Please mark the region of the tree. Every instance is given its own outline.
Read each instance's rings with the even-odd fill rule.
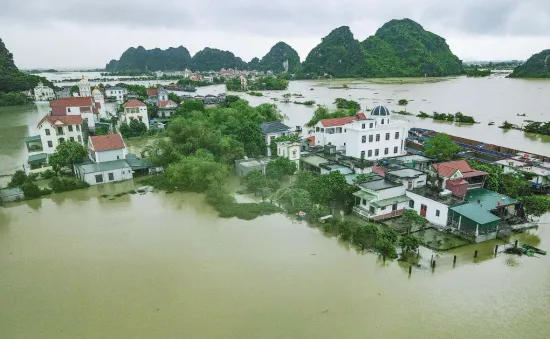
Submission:
[[[403,221],[407,226],[407,233],[410,233],[412,229],[415,225],[421,227],[419,228],[423,228],[427,223],[427,220],[418,214],[415,210],[411,209],[406,209],[404,212],[403,217]]]
[[[375,246],[379,233],[378,227],[374,224],[369,223],[364,225],[359,225],[355,230],[353,237],[353,241],[356,245],[361,247],[364,251],[365,248],[372,248]]]
[[[531,187],[528,181],[524,180],[524,177],[517,176],[511,173],[506,173],[501,175],[501,193],[502,193],[513,198],[519,198],[531,195],[532,194]]]
[[[70,89],[71,96],[74,92],[75,93],[79,94],[79,87],[77,85],[73,85]]]
[[[398,237],[398,235],[395,230],[391,229],[393,228],[386,227],[382,229],[379,234],[379,239],[383,239],[388,241],[393,244],[397,241]]]
[[[174,93],[170,92],[169,94],[168,92],[168,99],[173,101],[174,102],[178,104],[180,104],[182,100],[181,97]]]
[[[309,211],[312,207],[312,203],[310,194],[306,190],[290,187],[279,190],[274,197],[274,200],[284,207],[287,211],[291,213],[295,213],[299,211]]]
[[[267,186],[267,181],[264,175],[260,171],[256,170],[252,170],[242,177],[240,181],[242,185],[244,185],[247,189],[247,190],[251,192],[255,192]]]
[[[122,136],[126,138],[131,137],[137,137],[145,135],[147,132],[147,126],[142,122],[137,119],[130,119],[130,123],[128,124],[126,123],[122,123],[119,129]]]
[[[202,149],[197,151],[194,155],[183,157],[176,163],[169,165],[166,172],[170,185],[179,190],[197,192],[203,192],[212,186],[225,182],[229,173],[227,166],[216,162],[213,155],[207,151]]]
[[[69,167],[74,174],[74,164],[86,158],[88,154],[86,150],[83,145],[75,141],[66,141],[61,143],[57,146],[56,151],[49,157],[48,161],[51,166],[56,173],[59,173],[60,170],[65,167]]]
[[[308,127],[314,127],[320,120],[334,118],[342,117],[353,116],[357,113],[357,111],[345,109],[339,109],[335,111],[331,112],[327,107],[321,106],[316,109],[312,118],[306,125]]]
[[[393,242],[390,241],[384,238],[380,238],[376,241],[375,248],[376,252],[377,252],[384,257],[389,259],[393,259],[397,258],[397,254],[396,249],[393,243]]]
[[[292,161],[285,157],[278,157],[274,160],[269,162],[266,167],[266,176],[269,178],[280,180],[283,176],[288,175],[293,175],[296,170],[296,163]]]
[[[29,181],[29,179],[25,172],[22,170],[17,170],[12,176],[11,180],[8,184],[8,187],[21,187],[25,182]]]
[[[205,105],[203,101],[201,100],[184,100],[176,110],[176,114],[179,115],[184,115],[195,111],[200,112],[204,112],[205,110]]]
[[[26,199],[30,199],[37,198],[43,195],[42,191],[34,182],[28,181],[21,185],[21,190],[22,190],[24,194]]]
[[[400,246],[404,252],[413,252],[417,250],[420,244],[420,241],[416,236],[412,235],[407,235],[402,237],[401,237],[399,241]]]
[[[406,99],[401,99],[398,101],[398,105],[405,106],[408,104],[408,100]]]
[[[439,133],[434,137],[429,139],[425,142],[424,147],[425,148],[424,152],[426,156],[432,158],[438,162],[445,161],[453,158],[454,154],[459,152],[461,148],[456,144],[454,143],[449,135],[443,133]]]
[[[170,141],[163,139],[157,139],[150,145],[146,146],[142,149],[141,154],[142,158],[148,159],[154,166],[158,166],[166,168],[170,164],[177,162],[180,158],[180,156]]]
[[[523,203],[526,215],[534,217],[539,217],[546,213],[550,210],[550,200],[543,196],[532,195],[534,196],[528,196],[523,198]]]
[[[334,102],[336,105],[338,109],[343,109],[352,111],[354,114],[360,110],[361,108],[360,104],[358,102],[341,98],[336,98]]]
[[[314,201],[329,207],[333,203],[338,203],[342,204],[345,203],[348,194],[350,194],[347,183],[343,174],[338,171],[334,171],[327,174],[316,176],[311,188],[310,192]]]

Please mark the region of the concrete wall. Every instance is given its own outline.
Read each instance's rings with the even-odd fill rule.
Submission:
[[[89,173],[79,176],[86,182],[91,185],[95,185],[104,183],[113,182],[132,179],[133,177],[131,168],[127,168],[119,169],[108,171]],[[104,181],[99,183],[96,181],[96,175],[101,175]],[[112,173],[114,178],[113,180],[109,180],[109,173]]]
[[[390,188],[382,190],[376,192],[378,196],[378,200],[383,200],[396,197],[403,195],[405,195],[405,187],[401,186],[397,186],[397,187]]]
[[[414,205],[413,209],[420,215],[421,204],[423,204],[427,206],[426,214],[425,218],[431,223],[436,225],[445,226],[448,224],[448,206],[442,203],[432,200],[407,190],[406,195],[414,201]],[[436,215],[437,210],[439,210],[439,216]],[[411,209],[408,204],[407,208]]]
[[[346,129],[344,125],[340,126],[329,127],[325,128],[319,121],[316,126],[314,131],[315,141],[315,145],[311,146],[318,146],[333,145],[337,146],[337,150],[342,150],[346,145],[347,140],[346,139],[346,132],[344,132]],[[335,133],[331,134],[326,129],[333,129]],[[342,132],[337,134],[337,128],[341,128]]]
[[[126,151],[126,149],[119,149],[115,150],[109,150],[105,151],[95,152],[95,162],[99,163],[100,162],[104,162],[122,159],[125,159]]]
[[[401,123],[380,125],[375,124],[373,128],[369,128],[372,120],[359,120],[347,125],[346,151],[346,155],[351,157],[360,158],[363,151],[365,159],[374,160],[407,154],[404,150],[404,139],[406,138],[407,128],[406,124]],[[379,135],[379,141],[376,140]],[[389,141],[385,139],[389,137]]]
[[[52,154],[55,152],[56,148],[59,143],[59,139],[62,138],[66,141],[71,140],[71,136],[75,141],[82,143],[83,145],[82,133],[82,129],[80,125],[72,125],[72,131],[69,131],[69,126],[62,126],[63,135],[57,135],[57,127],[45,122],[42,126],[37,129],[41,137],[43,148],[43,152],[48,154]],[[49,129],[50,135],[46,135],[46,129]],[[48,141],[52,142],[50,147]]]

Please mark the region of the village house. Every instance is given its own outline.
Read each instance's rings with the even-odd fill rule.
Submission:
[[[162,118],[168,118],[172,116],[175,112],[178,106],[178,104],[171,100],[164,100],[166,101],[161,101],[157,102],[157,105],[159,109],[158,112],[158,116]]]
[[[434,164],[432,165],[431,172],[432,184],[442,189],[446,189],[452,192],[452,194],[458,197],[463,197],[469,189],[480,188],[484,187],[486,178],[488,173],[472,169],[465,160],[459,160],[457,161],[453,161]]]
[[[530,181],[533,191],[539,193],[550,193],[550,163],[544,163],[526,153],[514,157],[497,161],[493,163],[503,169],[503,173],[514,173],[519,171],[523,171],[531,174],[533,177]]]
[[[301,142],[285,141],[275,143],[277,144],[277,156],[281,157],[285,157],[296,164],[297,171],[300,169],[301,147]]]
[[[88,80],[83,74],[82,77],[78,84],[79,92],[79,96],[82,97],[88,97],[92,96],[91,87],[91,85]]]
[[[66,115],[69,116],[80,115],[87,123],[88,129],[93,130],[95,129],[95,123],[100,121],[99,120],[100,109],[102,106],[101,102],[95,102],[93,97],[72,97],[55,100],[50,102],[51,114],[53,116],[62,116]]]
[[[201,75],[197,73],[193,73],[193,74],[189,76],[189,80],[194,81],[200,81],[201,79]]]
[[[243,90],[247,90],[248,86],[248,82],[247,78],[243,75],[240,76],[241,88]]]
[[[206,82],[213,83],[214,79],[214,77],[210,75],[209,75],[202,77],[202,80]]]
[[[74,166],[76,177],[92,185],[125,180],[132,179],[133,175],[131,165],[126,161],[127,151],[126,146],[122,138],[119,134],[108,134],[110,135],[90,136],[88,142],[88,149],[89,159]]]
[[[289,135],[290,131],[290,128],[282,123],[277,121],[272,122],[266,122],[261,124],[261,129],[265,139],[266,147],[266,154],[268,157],[272,156],[270,148],[271,141],[281,136]]]
[[[190,77],[192,73],[189,69],[185,69],[183,75],[184,78],[188,78]]]
[[[56,95],[58,99],[60,99],[67,98],[72,96],[71,90],[71,86],[61,86],[60,89],[56,91]]]
[[[41,82],[39,82],[37,86],[34,89],[34,96],[36,101],[47,101],[54,100],[56,97],[55,93],[53,89],[46,86]]]
[[[124,100],[127,93],[126,89],[122,87],[116,86],[110,86],[112,87],[105,88],[105,94],[106,98],[111,99],[115,99],[117,103],[122,103]]]
[[[122,121],[129,124],[132,119],[136,119],[142,122],[146,125],[147,129],[149,129],[149,122],[147,110],[147,106],[142,102],[135,99],[133,99],[123,104]]]
[[[390,111],[385,106],[377,106],[367,115],[361,112],[354,116],[328,119],[324,119],[318,122],[312,132],[317,146],[335,145],[338,151],[344,151],[346,156],[374,160],[406,154],[404,148],[407,135],[407,124],[405,121],[392,119]]]

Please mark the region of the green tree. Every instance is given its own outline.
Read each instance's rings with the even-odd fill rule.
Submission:
[[[532,194],[531,187],[528,181],[524,180],[524,178],[511,173],[506,173],[501,175],[501,193],[502,193],[513,198],[519,198],[531,195]]]
[[[394,243],[384,238],[379,238],[376,242],[375,247],[375,251],[379,253],[382,256],[388,259],[393,259],[397,258],[397,252]]]
[[[418,226],[423,229],[426,224],[427,224],[427,220],[418,214],[415,210],[411,209],[406,209],[404,212],[403,217],[403,221],[407,226],[407,232],[410,233],[414,226]]]
[[[51,166],[56,173],[59,173],[60,170],[65,167],[69,167],[74,174],[74,164],[81,161],[89,155],[83,145],[75,141],[66,141],[57,145],[56,151],[49,157],[48,161]]]
[[[180,157],[179,153],[176,150],[173,145],[169,140],[161,139],[157,139],[150,145],[146,146],[142,149],[141,154],[142,158],[148,159],[154,166],[158,166],[166,168],[168,165],[179,161]]]
[[[327,107],[321,106],[316,109],[312,118],[306,125],[308,127],[314,127],[320,120],[327,119],[343,117],[354,116],[358,111],[343,109],[339,109],[335,111],[331,112]]]
[[[137,137],[145,135],[147,132],[147,127],[144,122],[140,121],[137,119],[131,119],[129,126],[131,132],[130,135],[132,137]]]
[[[459,152],[461,148],[456,144],[454,143],[449,135],[442,133],[438,133],[436,136],[427,140],[424,145],[425,150],[424,151],[425,155],[439,162],[448,160],[453,158],[454,154]]]
[[[382,229],[379,234],[379,239],[383,239],[388,241],[393,244],[397,242],[398,236],[398,235],[395,230],[391,229],[393,228],[386,227]]]
[[[283,176],[288,175],[293,175],[296,170],[296,163],[291,161],[285,157],[277,157],[276,159],[269,162],[266,167],[266,176],[269,178],[280,180]]]
[[[254,170],[249,172],[240,179],[241,185],[244,185],[249,192],[255,192],[264,188],[267,187],[267,180],[264,175],[260,171]]]
[[[178,104],[180,104],[182,100],[180,96],[174,93],[170,92],[168,94],[168,99],[173,101],[174,102]]]
[[[197,111],[198,112],[204,112],[205,110],[205,105],[203,101],[201,100],[184,100],[176,110],[176,114],[179,115],[184,115],[193,112]]]
[[[29,179],[24,170],[17,170],[12,176],[11,180],[8,184],[8,187],[21,187],[25,182],[29,181]]]
[[[408,105],[408,100],[406,99],[401,99],[398,101],[398,105],[404,106]]]
[[[361,247],[361,249],[372,248],[374,247],[378,238],[379,232],[378,227],[374,224],[368,223],[363,225],[359,225],[355,230],[353,237],[353,241],[356,245]]]
[[[310,194],[305,190],[292,187],[288,187],[280,190],[275,194],[274,199],[277,202],[282,206],[290,213],[295,213],[299,211],[309,211],[312,207],[312,203]]]
[[[37,198],[43,195],[42,191],[34,182],[28,181],[21,185],[21,189],[25,195],[25,199],[30,199]]]
[[[193,155],[182,157],[179,161],[168,166],[166,174],[171,185],[175,188],[182,191],[203,192],[214,185],[225,182],[229,173],[228,167],[215,161],[213,155],[207,151],[200,149]]]
[[[404,252],[413,252],[417,250],[420,245],[420,241],[416,236],[412,235],[407,235],[402,237],[401,237],[399,241],[400,246]]]
[[[534,196],[528,196],[523,198],[523,202],[524,208],[526,215],[534,217],[539,217],[546,213],[550,211],[550,200],[543,196],[532,195]]]
[[[336,105],[338,109],[343,109],[352,111],[354,114],[360,111],[361,107],[359,103],[355,101],[341,98],[336,98],[334,102]]]

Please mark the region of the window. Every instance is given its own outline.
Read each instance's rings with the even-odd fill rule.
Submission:
[[[373,123],[370,123],[369,126],[369,128],[373,128]]]
[[[74,141],[74,137],[71,136],[70,139],[70,141]]]
[[[82,138],[79,134],[77,137],[78,137],[78,142],[81,143],[82,143]]]
[[[386,208],[386,206],[384,206],[380,208],[383,212]]]
[[[395,139],[399,139],[400,134],[398,133],[400,132],[395,132]]]
[[[76,131],[78,131],[79,133],[80,129],[80,125],[76,125]]]
[[[71,112],[71,108],[67,108],[67,111],[70,112]]]
[[[366,199],[362,199],[362,204],[366,206],[366,201],[367,203]]]
[[[386,133],[385,140],[390,140],[390,133]]]
[[[318,127],[316,127],[316,132],[319,132],[320,130],[320,128]]]
[[[366,137],[364,134],[362,137],[362,143],[366,143]]]
[[[72,125],[68,125],[68,130],[69,132],[73,132],[73,126]]]
[[[324,132],[324,128],[322,128],[321,127],[320,132]]]
[[[342,128],[341,127],[337,127],[335,131],[337,133],[342,133]]]
[[[52,141],[48,141],[48,143],[47,141],[48,147],[53,147],[53,142]]]
[[[63,135],[63,128],[61,127],[57,127],[57,134],[59,135]]]
[[[397,154],[398,152],[398,148],[396,145],[394,148],[394,154]]]
[[[389,154],[389,149],[387,148],[384,149],[384,154],[387,155]]]
[[[369,135],[369,142],[373,142],[373,135]]]
[[[109,181],[113,181],[114,179],[114,174],[112,173],[108,173],[108,179]]]
[[[334,134],[335,130],[334,128],[327,128],[326,131],[328,134]]]
[[[361,155],[359,155],[363,158],[365,155],[365,151],[361,151]]]
[[[410,209],[414,208],[414,200],[410,200],[409,203],[409,208],[412,208]]]
[[[376,141],[380,141],[380,134],[376,134]]]
[[[381,119],[381,124],[384,124],[384,119]]]
[[[370,208],[370,212],[374,214],[375,213],[375,209],[372,205]]]
[[[50,130],[49,129],[45,129],[45,133],[48,137],[50,134]]]
[[[439,217],[440,215],[440,210],[436,210],[436,217]]]
[[[275,136],[270,136],[270,140],[276,139],[275,138]]]
[[[96,183],[102,183],[103,181],[103,175],[99,174],[101,175],[95,175],[95,179]]]
[[[63,138],[59,138],[58,141],[60,143],[62,143],[66,140]]]
[[[292,153],[294,159],[296,156],[297,152],[295,149]]]
[[[362,129],[365,129],[366,126],[367,125],[363,123],[362,125]]]
[[[375,149],[375,156],[379,156],[379,150],[377,149]]]
[[[372,157],[372,150],[368,150],[368,157]]]

